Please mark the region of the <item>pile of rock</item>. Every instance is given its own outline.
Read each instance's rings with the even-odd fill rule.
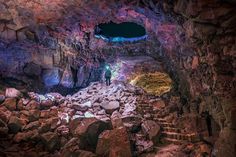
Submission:
[[[153,121],[145,121],[141,114],[136,113],[139,97],[145,97],[145,91],[130,85],[119,82],[115,82],[109,87],[99,83],[94,83],[73,95],[63,96],[57,93],[50,93],[43,95],[32,92],[28,93],[28,97],[22,97],[22,93],[15,89],[6,89],[5,94],[0,96],[0,137],[5,140],[0,141],[0,151],[3,156],[8,154],[19,155],[31,154],[37,156],[37,152],[42,152],[38,155],[44,156],[57,155],[65,156],[81,155],[94,156],[98,155],[103,156],[119,156],[128,157],[137,154],[139,154],[153,150],[153,146],[156,138],[159,134],[160,127]],[[19,149],[23,147],[26,149]]]

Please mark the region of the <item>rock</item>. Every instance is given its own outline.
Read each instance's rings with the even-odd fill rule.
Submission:
[[[88,111],[84,113],[84,117],[87,118],[91,118],[96,116],[90,112],[89,113]]]
[[[71,139],[65,144],[61,150],[61,155],[64,157],[73,157],[71,156],[80,157],[95,157],[97,156],[93,153],[88,151],[80,150],[79,146],[80,144],[80,139],[76,138],[73,138]]]
[[[80,150],[79,152],[79,156],[84,157],[97,157],[97,155],[93,153],[88,151]]]
[[[40,116],[40,111],[38,110],[32,109],[34,110],[29,110],[29,113],[28,120],[31,122],[38,120]]]
[[[48,151],[53,152],[58,149],[60,148],[60,142],[59,138],[57,134],[52,132],[49,132],[42,134],[41,137],[40,137],[45,146],[45,147]]]
[[[232,116],[236,114],[236,107],[235,107],[231,109],[231,122],[230,126],[232,130],[236,130],[236,116]]]
[[[23,129],[24,130],[28,131],[29,130],[38,129],[40,125],[39,121],[34,121],[36,122],[32,122],[25,126]]]
[[[65,157],[72,157],[76,156],[77,157],[97,157],[97,155],[91,152],[82,150],[79,150],[75,151],[66,151],[62,153],[62,156]]]
[[[159,101],[155,101],[153,104],[153,108],[156,110],[159,110],[165,107],[166,106],[164,101],[162,100],[157,100]]]
[[[88,102],[81,104],[77,103],[73,103],[72,106],[72,108],[78,111],[83,111],[84,112],[88,110],[88,108],[91,108],[92,106],[91,101],[88,101]]]
[[[24,104],[22,99],[24,98],[22,98],[18,101],[17,106],[17,110],[23,110],[24,108]]]
[[[136,105],[134,104],[127,103],[126,105],[125,103],[125,106],[124,110],[122,114],[124,116],[135,115],[136,114],[135,109],[136,111]]]
[[[58,134],[58,135],[67,136],[69,133],[69,129],[66,125],[62,125],[60,126],[56,129],[56,130]]]
[[[42,110],[40,113],[40,118],[49,118],[50,116],[50,111],[48,110]]]
[[[192,62],[192,69],[196,69],[198,67],[199,63],[199,58],[196,56],[194,56]]]
[[[40,76],[40,75],[42,71],[41,66],[32,62],[28,63],[27,63],[23,69],[24,73],[29,76]]]
[[[51,127],[51,124],[44,122],[43,121],[41,125],[38,129],[38,131],[40,134],[45,133],[49,131],[50,131]]]
[[[5,96],[0,94],[0,105],[3,101],[4,103],[5,97]]]
[[[113,128],[118,128],[124,126],[121,118],[122,116],[118,111],[114,111],[111,116],[111,120]]]
[[[47,125],[48,124],[50,124],[50,129],[54,130],[55,129],[59,126],[61,125],[61,119],[60,121],[59,117],[53,117],[46,120]]]
[[[109,129],[111,128],[110,124],[102,121],[95,118],[87,118],[83,119],[74,119],[74,120],[70,122],[69,126],[70,130],[74,136],[80,137],[81,143],[81,149],[88,150],[95,150],[97,143],[99,134],[105,130]]]
[[[70,114],[66,113],[59,112],[58,115],[59,118],[60,116],[61,123],[64,124],[68,124],[69,122],[69,115]]]
[[[16,98],[6,98],[6,99],[3,104],[5,106],[6,106],[7,109],[11,111],[15,111],[17,108],[16,104],[17,106],[17,102]]]
[[[13,133],[14,134],[20,131],[21,131],[21,130],[23,126],[23,121],[17,117],[15,116],[11,116],[9,122],[8,123],[9,133]]]
[[[69,157],[81,148],[79,148],[80,143],[80,139],[76,137],[74,137],[72,138],[63,146],[61,150],[62,154],[63,157],[67,157],[67,156]]]
[[[0,137],[3,137],[7,135],[8,133],[8,129],[7,125],[4,121],[0,119]]]
[[[138,154],[142,154],[141,153],[153,151],[153,147],[154,143],[152,141],[148,140],[144,137],[142,136],[144,135],[136,134],[135,137],[135,143]]]
[[[157,138],[159,134],[160,136],[160,127],[155,121],[149,120],[147,120],[143,122],[141,126],[142,128],[142,130],[149,138],[151,140],[155,143],[158,138]]]
[[[46,86],[51,86],[58,85],[60,81],[60,77],[59,70],[58,68],[54,68],[50,69],[47,69],[43,70],[42,75],[43,81]]]
[[[36,130],[29,130],[31,131],[23,132],[19,132],[15,135],[13,140],[16,142],[27,141],[32,140],[38,137],[38,131]]]
[[[54,106],[54,102],[52,100],[48,99],[44,100],[42,100],[40,104],[40,109],[48,109],[53,106]]]
[[[63,73],[60,83],[63,87],[69,88],[73,88],[74,86],[74,80],[73,75],[71,69],[69,65],[67,65],[65,71]]]
[[[122,116],[122,120],[124,125],[128,130],[128,131],[132,132],[136,132],[140,131],[141,128],[142,118],[138,116]]]
[[[125,128],[124,127],[120,127],[112,130],[107,130],[103,132],[99,135],[99,138],[96,150],[96,154],[97,154],[100,156],[119,157],[130,157],[132,156],[131,151],[131,147],[127,132]]]
[[[12,113],[6,109],[7,111],[2,110],[4,109],[0,109],[0,120],[1,120],[6,123],[8,123],[8,122],[10,118]]]
[[[112,101],[108,102],[103,102],[100,104],[103,109],[105,109],[105,110],[108,114],[112,114],[115,110],[118,110],[120,106],[118,101]]]
[[[35,110],[33,109],[39,110],[40,108],[40,103],[34,100],[31,100],[25,107],[26,110]]]
[[[18,90],[14,88],[7,88],[5,92],[5,96],[9,98],[18,98],[22,96],[22,93]]]

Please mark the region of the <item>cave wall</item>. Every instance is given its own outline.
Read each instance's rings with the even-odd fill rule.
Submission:
[[[105,1],[84,2],[71,0],[70,1],[60,0],[51,2],[43,0],[39,2],[22,0],[14,0],[12,1],[1,1],[0,6],[2,11],[0,15],[0,44],[0,74],[5,77],[13,77],[28,83],[29,82],[35,83],[35,77],[39,82],[43,82],[45,86],[60,85],[71,88],[74,87],[82,87],[87,86],[89,82],[96,81],[101,78],[101,75],[104,64],[104,60],[109,61],[114,61],[118,55],[139,55],[144,53],[146,48],[146,42],[123,44],[113,44],[105,42],[94,37],[94,27],[100,23],[112,21],[117,22],[128,21],[130,20],[145,25],[140,19],[135,19],[135,16],[128,12],[133,9],[126,10],[123,3],[118,4],[112,3],[109,4]],[[124,9],[126,14],[124,18],[123,15]],[[103,10],[105,6],[107,9]],[[34,71],[38,71],[36,74]],[[71,79],[76,78],[76,80]]]
[[[181,97],[189,102],[184,106],[188,111],[197,110],[198,115],[207,110],[222,129],[215,148],[215,153],[219,156],[232,156],[235,151],[235,143],[233,140],[235,136],[235,82],[235,74],[236,64],[235,60],[236,52],[236,24],[235,1],[199,0],[187,0],[165,1],[148,0],[132,1],[105,1],[56,0],[52,1],[44,0],[37,1],[21,0],[10,0],[12,1],[0,0],[0,7],[1,11],[0,16],[0,73],[4,76],[10,76],[29,81],[29,75],[38,78],[47,82],[48,76],[55,78],[52,84],[56,84],[60,83],[68,87],[75,86],[84,86],[95,78],[99,75],[104,60],[109,61],[115,60],[116,56],[121,55],[137,55],[145,53],[162,59],[173,80],[177,82],[177,88],[181,94]],[[114,22],[122,22],[126,21],[135,22],[145,27],[147,31],[148,37],[146,42],[116,45],[94,38],[94,26],[100,23],[108,22],[111,20]],[[77,81],[71,83],[71,68],[76,70]],[[39,71],[33,74],[27,72],[27,67],[28,63],[31,67],[35,67],[34,71]],[[91,74],[98,74],[92,77]]]
[[[171,72],[178,82],[179,86],[179,91],[182,92],[182,97],[187,96],[188,103],[186,105],[189,112],[194,111],[200,114],[206,111],[210,113],[215,121],[218,123],[221,128],[219,139],[215,142],[215,148],[213,153],[219,156],[234,156],[235,152],[235,132],[235,77],[236,34],[236,23],[235,19],[236,17],[235,2],[231,1],[216,1],[212,0],[206,1],[201,0],[195,1],[183,1],[179,0],[172,3],[163,3],[163,11],[168,13],[173,12],[172,16],[176,16],[176,23],[170,25],[174,28],[181,28],[170,31],[174,37],[179,37],[174,39],[175,43],[173,48],[161,44],[162,51],[160,51],[163,59],[168,60],[167,68]],[[164,31],[164,34],[159,34],[159,38],[164,39],[165,34],[169,31]],[[166,30],[172,30],[165,26]],[[168,41],[166,42],[170,44],[172,40]],[[177,17],[181,17],[179,21]]]

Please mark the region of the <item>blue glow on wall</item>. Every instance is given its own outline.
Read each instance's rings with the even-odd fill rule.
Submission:
[[[125,22],[118,24],[112,22],[101,24],[95,27],[95,37],[101,39],[102,39],[108,42],[134,42],[147,39],[148,35],[147,35],[144,27],[135,23],[129,22]]]

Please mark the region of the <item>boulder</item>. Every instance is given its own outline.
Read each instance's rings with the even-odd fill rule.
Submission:
[[[15,116],[11,116],[8,123],[9,133],[13,133],[14,134],[20,131],[21,131],[22,128],[24,124],[22,120]]]
[[[48,99],[44,100],[42,100],[40,104],[40,109],[48,109],[53,106],[54,106],[54,102],[52,100]]]
[[[129,131],[133,133],[140,131],[141,128],[142,118],[138,116],[122,116],[122,120],[124,125],[128,130]]]
[[[3,104],[7,109],[11,111],[15,111],[17,108],[17,102],[16,98],[6,98]]]
[[[136,114],[135,109],[136,111],[136,105],[131,103],[126,103],[128,104],[125,104],[124,110],[122,114],[124,116],[135,115]]]
[[[31,100],[25,107],[26,110],[35,110],[33,109],[39,110],[40,108],[40,103],[34,100]]]
[[[4,111],[1,107],[0,112],[0,118],[3,122],[8,123],[8,122],[10,118],[12,113],[6,109],[8,111]]]
[[[50,131],[51,127],[51,124],[50,124],[46,122],[42,122],[41,126],[38,128],[38,131],[40,134],[45,133],[49,131]]]
[[[0,95],[0,105],[3,101],[4,103],[5,97],[5,96],[1,94]]]
[[[14,88],[7,88],[5,92],[5,96],[9,98],[18,98],[22,96],[22,93],[18,90]]]
[[[28,131],[29,130],[38,129],[40,125],[39,121],[34,121],[36,122],[32,122],[26,125],[23,129],[24,130]]]
[[[34,139],[38,137],[38,131],[36,130],[29,130],[31,131],[23,132],[19,132],[15,135],[13,140],[16,142],[26,141]]]
[[[74,86],[74,81],[73,74],[69,65],[68,64],[64,71],[61,79],[60,84],[64,87],[69,88],[73,88]]]
[[[151,141],[146,139],[146,137],[141,134],[135,134],[135,143],[136,149],[138,154],[141,154],[145,152],[149,152],[153,151],[153,147],[154,143]]]
[[[76,138],[73,138],[71,139],[62,147],[61,152],[61,156],[66,157],[73,157],[71,156],[75,157],[73,156],[78,157],[95,157],[97,156],[93,153],[88,151],[80,150],[79,146],[80,144],[80,139]]]
[[[38,120],[40,116],[40,111],[38,110],[32,109],[34,110],[29,110],[29,113],[28,120],[31,122]]]
[[[111,120],[113,128],[118,128],[124,126],[121,118],[122,116],[118,111],[114,111],[111,116]]]
[[[100,104],[103,109],[105,109],[105,110],[108,114],[112,114],[114,111],[119,109],[120,105],[118,101],[114,101],[106,102],[107,101],[103,102]]]
[[[77,102],[72,104],[72,108],[78,111],[80,111],[84,112],[88,110],[89,107],[90,109],[92,105],[90,100],[89,102],[88,100],[88,102],[81,104],[77,103]]]
[[[99,134],[105,130],[107,130],[111,128],[110,124],[103,121],[99,120],[95,118],[86,118],[84,119],[75,119],[70,122],[69,126],[71,133],[75,136],[80,137],[81,143],[81,149],[92,151],[94,151],[96,147],[98,139]]]
[[[231,129],[236,130],[236,116],[234,116],[236,113],[236,107],[235,107],[231,109],[231,124],[230,125]]]
[[[69,151],[67,150],[63,152],[62,155],[64,157],[75,157],[73,156],[78,157],[97,157],[97,155],[91,152],[82,150],[73,151]]]
[[[58,149],[60,148],[60,142],[59,138],[57,134],[53,132],[49,132],[42,134],[40,137],[40,138],[45,146],[45,147],[48,151],[53,152]]]
[[[63,125],[59,126],[56,130],[58,135],[67,136],[69,133],[69,129],[66,125]]]
[[[3,137],[7,135],[8,133],[8,129],[7,125],[4,121],[0,119],[0,137]]]
[[[97,154],[100,156],[119,157],[130,157],[132,156],[131,151],[131,147],[127,132],[125,128],[124,127],[120,127],[112,130],[107,130],[103,132],[99,135],[99,138],[96,150],[96,154]]]
[[[149,138],[151,140],[154,142],[156,142],[157,138],[160,134],[160,127],[155,121],[149,120],[147,120],[143,122],[141,126],[142,128],[142,130]]]
[[[29,76],[40,76],[40,75],[42,71],[41,66],[32,62],[28,63],[27,63],[23,69],[24,73]]]
[[[22,97],[18,102],[17,105],[17,110],[23,110],[24,108],[24,102]]]
[[[86,118],[91,118],[96,116],[92,113],[88,111],[87,110],[84,114],[85,119]]]
[[[61,152],[63,157],[68,157],[66,156],[71,157],[74,153],[74,152],[78,151],[80,149],[79,147],[80,143],[80,139],[76,137],[71,138],[61,149]]]
[[[51,86],[58,85],[60,81],[60,77],[59,70],[58,68],[54,68],[50,69],[47,69],[43,70],[42,75],[43,81],[46,86]]]

